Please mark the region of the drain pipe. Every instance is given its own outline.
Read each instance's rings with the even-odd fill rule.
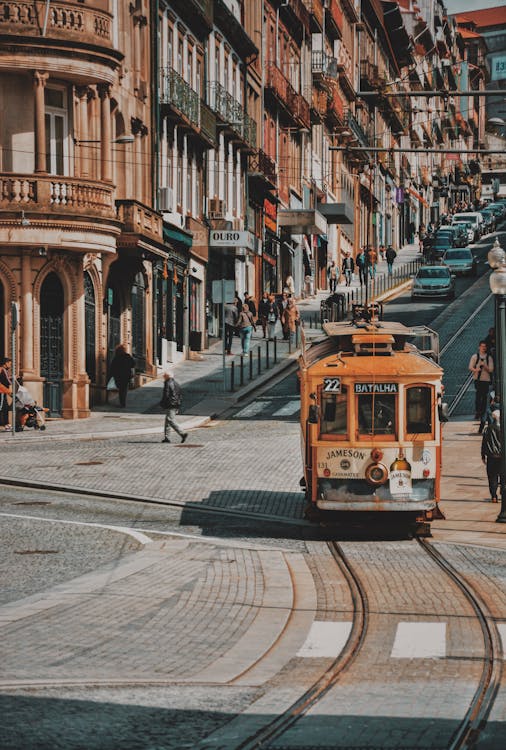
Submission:
[[[46,35],[48,20],[49,15],[50,3],[51,0],[46,0],[46,5],[44,21],[42,33],[42,37]]]

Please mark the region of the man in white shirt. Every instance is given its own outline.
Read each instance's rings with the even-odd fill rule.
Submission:
[[[494,370],[494,365],[492,356],[487,352],[487,343],[482,340],[479,344],[478,352],[472,355],[469,364],[469,369],[472,373],[476,390],[475,403],[475,419],[480,419],[480,432],[482,431],[486,412],[488,396]]]

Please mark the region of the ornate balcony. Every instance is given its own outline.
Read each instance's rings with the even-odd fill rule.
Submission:
[[[22,56],[26,54],[26,66],[30,69],[37,68],[39,58],[43,58],[45,70],[52,71],[53,67],[59,71],[78,76],[80,80],[107,81],[112,79],[111,67],[117,67],[123,56],[114,49],[112,35],[112,16],[101,7],[93,7],[93,2],[84,6],[75,2],[65,2],[37,3],[26,0],[0,0],[0,35],[5,45],[7,37],[11,50],[15,52],[19,69],[25,65]],[[97,2],[96,6],[104,6]],[[61,64],[63,58],[65,63]]]
[[[311,26],[312,30],[317,33],[322,31],[323,25],[324,12],[323,8],[323,4],[322,0],[306,0],[306,7],[310,14],[310,18]]]
[[[209,31],[213,28],[213,0],[172,0],[172,5],[184,19],[192,29],[200,30],[204,28]]]
[[[257,140],[256,123],[244,110],[242,105],[218,82],[211,82],[208,88],[208,99],[210,107],[217,115],[221,121],[221,125],[228,131],[232,137],[236,137],[250,148],[256,149]]]
[[[302,95],[298,93],[289,84],[288,95],[288,105],[292,114],[292,115],[298,124],[305,128],[309,128],[311,124],[310,117],[310,105]]]
[[[359,123],[351,111],[347,110],[345,116],[345,121],[346,125],[349,129],[362,146],[370,146],[371,144],[368,136],[366,132]]]
[[[191,124],[196,127],[200,127],[200,98],[196,91],[183,79],[181,75],[171,68],[162,69],[161,82],[160,99],[161,105],[167,105],[177,113],[182,115]]]
[[[117,200],[116,203],[118,220],[122,223],[122,232],[128,234],[133,234],[149,238],[163,244],[163,220],[162,215],[150,208],[135,200]]]
[[[285,113],[303,127],[310,127],[310,105],[302,95],[297,92],[276,65],[272,62],[267,64],[265,85],[267,94],[269,91],[284,107]]]
[[[348,17],[349,21],[356,23],[360,21],[360,0],[341,0],[342,7],[344,12]]]
[[[377,88],[379,84],[379,75],[378,66],[363,58],[360,63],[360,88],[363,90],[373,90]]]
[[[333,86],[331,95],[328,99],[327,116],[337,124],[342,124],[345,120],[344,103],[335,86]]]
[[[113,187],[106,184],[80,178],[43,175],[17,174],[0,174],[0,211],[21,211],[64,215],[77,214],[90,217],[103,216],[112,219],[115,215],[113,200]]]
[[[256,184],[259,189],[263,189],[268,192],[276,188],[277,184],[277,180],[276,163],[262,149],[258,149],[258,151],[249,157],[248,168],[248,177],[250,181]]]
[[[308,9],[302,0],[287,0],[287,4],[282,6],[281,6],[285,12],[285,21],[288,20],[292,23],[304,28],[309,34],[310,28],[310,18]]]

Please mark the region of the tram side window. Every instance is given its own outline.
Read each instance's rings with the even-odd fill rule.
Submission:
[[[370,435],[394,435],[396,430],[396,396],[389,394],[362,394],[358,396],[358,415],[359,433]]]
[[[322,393],[321,418],[321,434],[347,435],[347,389],[343,386],[340,394],[326,393]]]
[[[432,433],[432,419],[431,388],[424,386],[417,386],[406,389],[406,432],[410,434],[423,434]]]

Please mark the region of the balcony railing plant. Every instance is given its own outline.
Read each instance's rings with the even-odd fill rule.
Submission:
[[[160,99],[163,104],[170,104],[180,111],[193,125],[200,127],[200,98],[198,94],[183,78],[179,73],[172,68],[164,68],[162,72],[161,88]]]

